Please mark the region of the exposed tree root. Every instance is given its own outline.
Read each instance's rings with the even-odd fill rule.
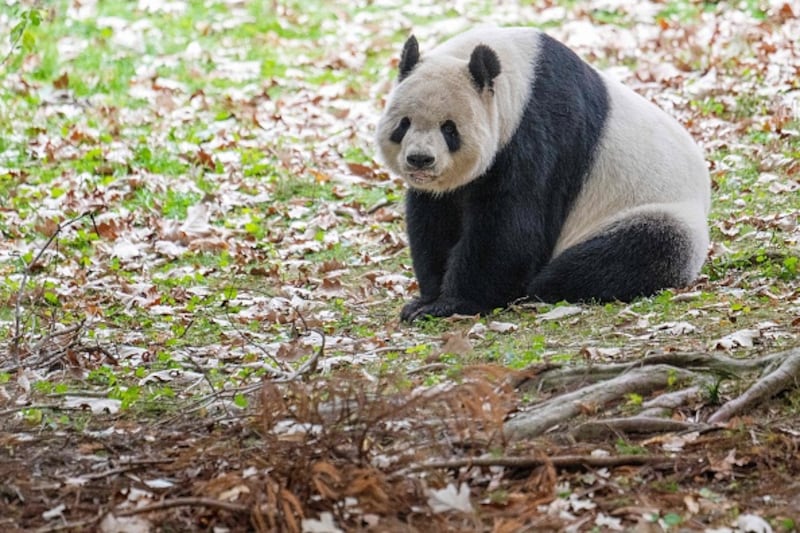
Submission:
[[[631,417],[612,418],[586,422],[574,429],[571,434],[578,440],[598,440],[613,435],[623,434],[630,435],[636,434],[643,435],[658,433],[700,430],[705,429],[706,425],[665,418],[661,418],[646,416],[633,416]]]
[[[667,416],[675,409],[701,399],[703,392],[703,387],[698,385],[675,391],[665,393],[642,403],[643,410],[638,415],[642,417],[660,417]]]
[[[573,436],[580,438],[596,438],[601,435],[701,430],[708,425],[659,417],[667,416],[677,408],[702,399],[704,390],[710,390],[721,380],[756,371],[768,372],[740,397],[730,401],[709,418],[708,424],[723,423],[740,411],[800,383],[800,348],[752,359],[736,359],[717,353],[674,353],[654,355],[635,362],[597,365],[579,368],[561,367],[549,368],[520,383],[518,389],[540,393],[551,393],[566,389],[571,391],[553,395],[510,419],[504,425],[504,434],[513,439],[537,437],[580,415],[596,412],[622,400],[629,394],[644,396],[662,389],[669,389],[681,386],[686,387],[668,392],[642,403],[639,412],[631,416],[589,421],[574,430]]]
[[[693,378],[693,372],[666,365],[656,365],[648,368],[635,368],[608,380],[586,386],[575,391],[558,395],[507,421],[504,428],[505,433],[512,438],[536,437],[559,424],[583,413],[594,412],[631,393],[648,394],[660,388],[665,388],[676,379],[686,380]]]
[[[782,361],[786,353],[771,354],[755,359],[734,359],[721,354],[695,353],[666,353],[647,357],[641,360],[623,363],[601,364],[576,367],[548,367],[535,373],[534,377],[519,384],[519,388],[529,391],[537,391],[573,387],[578,384],[604,381],[638,367],[645,367],[657,365],[666,365],[685,369],[709,371],[717,375],[726,376],[762,369],[772,363]]]
[[[712,424],[726,422],[731,418],[745,409],[770,398],[789,388],[800,385],[800,348],[784,353],[785,358],[780,366],[754,383],[740,396],[729,401],[708,418],[708,422]]]

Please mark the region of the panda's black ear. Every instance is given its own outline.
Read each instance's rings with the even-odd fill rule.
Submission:
[[[399,76],[398,81],[402,80],[411,72],[413,68],[418,62],[420,57],[418,43],[415,37],[412,34],[404,44],[399,65]]]
[[[493,80],[501,73],[501,66],[500,61],[496,53],[488,46],[481,44],[474,49],[471,55],[469,63],[469,71],[473,82],[480,92],[486,87],[493,90]]]

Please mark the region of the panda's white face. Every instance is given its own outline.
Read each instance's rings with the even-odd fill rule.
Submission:
[[[491,165],[498,146],[497,114],[490,88],[477,88],[470,74],[467,60],[451,57],[424,58],[395,88],[378,126],[378,145],[383,161],[391,170],[404,178],[411,187],[436,193],[457,189],[483,174]]]

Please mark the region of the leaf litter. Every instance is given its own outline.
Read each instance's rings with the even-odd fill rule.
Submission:
[[[798,280],[798,101],[800,5],[780,1],[736,7],[696,2],[482,3],[421,4],[384,0],[365,6],[271,4],[261,9],[236,1],[211,2],[200,16],[191,2],[139,2],[119,11],[96,1],[55,3],[48,22],[80,29],[39,37],[44,48],[22,51],[2,70],[0,184],[6,200],[0,208],[0,268],[5,306],[0,382],[3,458],[0,468],[0,525],[19,528],[127,530],[221,528],[232,530],[627,530],[794,530],[799,522],[797,356],[790,350],[783,367],[768,354],[797,346],[800,303]],[[416,292],[402,229],[402,185],[372,160],[372,131],[393,74],[399,42],[412,30],[427,45],[481,21],[540,24],[594,63],[609,70],[682,121],[708,152],[716,192],[709,263],[695,288],[606,312],[589,306],[526,307],[480,321],[471,316],[410,329],[397,324],[397,309]],[[529,439],[510,439],[507,420],[523,421],[546,405],[567,405],[572,413]],[[632,386],[626,398],[602,388],[601,377],[626,388],[639,363],[650,369],[651,391]],[[100,69],[85,68],[88,53],[99,50],[105,61],[130,64],[117,85]],[[694,386],[681,390],[682,371],[711,368]],[[530,357],[522,371],[498,366],[510,353]],[[762,384],[770,384],[779,401],[766,402]],[[435,460],[461,460],[460,466],[432,467]],[[758,372],[751,387],[735,378]],[[679,309],[664,318],[657,307]],[[598,456],[620,461],[601,467]],[[736,366],[747,357],[760,364]],[[666,420],[685,429],[664,429]],[[3,30],[15,20],[4,14]]]

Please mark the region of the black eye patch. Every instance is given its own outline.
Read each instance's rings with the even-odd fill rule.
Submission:
[[[398,126],[393,130],[389,138],[392,142],[396,143],[400,143],[405,135],[410,126],[411,122],[406,116],[400,122]]]
[[[461,142],[460,139],[460,135],[456,126],[452,120],[446,120],[440,127],[443,136],[450,152],[456,152],[460,147]]]

